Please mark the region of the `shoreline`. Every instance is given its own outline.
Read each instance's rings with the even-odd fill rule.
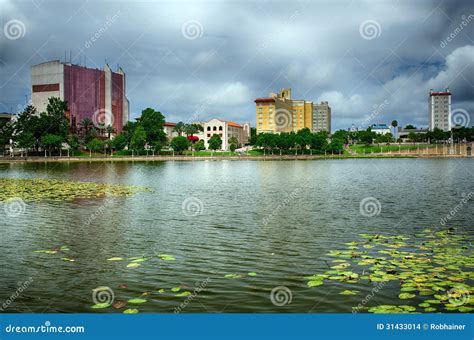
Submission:
[[[224,160],[239,161],[250,160],[254,161],[297,160],[317,160],[340,159],[368,159],[407,158],[470,158],[465,155],[429,154],[373,154],[369,155],[290,155],[242,156],[151,156],[130,156],[112,157],[108,156],[100,157],[69,157],[65,156],[61,157],[30,157],[0,158],[0,164],[19,163],[39,163],[84,162],[133,162],[166,161],[215,161]]]

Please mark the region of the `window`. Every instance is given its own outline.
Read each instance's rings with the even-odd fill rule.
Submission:
[[[209,125],[207,128],[207,131],[211,131],[211,127]]]
[[[208,133],[207,136],[209,138],[212,136],[210,135],[212,134]]]
[[[219,126],[219,131],[222,131],[222,126]]]
[[[216,131],[217,130],[216,126],[213,126],[213,131]]]

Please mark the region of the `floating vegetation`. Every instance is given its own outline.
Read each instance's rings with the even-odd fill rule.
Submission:
[[[168,261],[174,261],[175,259],[175,257],[171,255],[165,254],[160,254],[159,257],[161,260]]]
[[[98,303],[100,304],[96,304],[90,307],[93,309],[102,309],[107,308],[111,306],[109,303]]]
[[[181,288],[179,287],[175,287],[171,288],[171,290],[172,292],[176,292],[180,291]]]
[[[135,268],[140,267],[140,263],[138,263],[132,262],[133,263],[129,263],[127,266],[127,268]]]
[[[178,294],[174,295],[177,297],[186,297],[192,294],[190,293],[192,292],[187,291],[183,291],[185,292],[182,292]]]
[[[127,302],[123,301],[116,301],[112,306],[117,309],[120,309],[126,306],[127,304]]]
[[[71,181],[47,179],[26,179],[0,178],[0,186],[2,189],[0,193],[0,202],[14,198],[26,201],[53,200],[57,201],[72,200],[78,198],[91,198],[127,196],[143,191],[150,191],[148,188],[133,186],[113,185],[101,183]]]
[[[111,261],[121,261],[124,259],[120,257],[113,257],[106,260]]]
[[[127,309],[123,311],[123,314],[136,314],[140,311],[137,309]]]
[[[368,307],[367,311],[374,313],[443,312],[441,311],[468,312],[474,311],[474,288],[472,284],[474,277],[474,256],[468,246],[470,239],[465,235],[456,234],[453,229],[441,231],[426,230],[411,237],[404,235],[382,235],[360,234],[361,240],[346,243],[347,249],[329,251],[327,255],[335,259],[330,261],[335,264],[326,272],[305,277],[308,287],[315,287],[334,282],[340,282],[345,284],[358,283],[386,283],[399,288],[398,298],[402,300],[413,301],[415,305],[384,305]],[[359,291],[345,290],[340,295],[356,295]]]
[[[128,303],[135,304],[139,304],[146,303],[147,301],[146,299],[136,298],[128,300]]]

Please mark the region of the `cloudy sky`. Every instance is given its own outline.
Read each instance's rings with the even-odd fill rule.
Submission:
[[[127,95],[130,100],[132,118],[138,117],[143,108],[152,107],[164,113],[168,121],[204,120],[213,117],[255,124],[255,98],[291,86],[294,98],[329,102],[333,113],[333,130],[376,123],[389,123],[396,118],[401,126],[410,123],[420,126],[428,126],[428,93],[430,89],[442,90],[448,85],[453,93],[453,109],[470,114],[470,125],[474,125],[474,6],[472,1],[351,1],[345,0],[311,1],[307,0],[293,1],[92,1],[0,0],[0,111],[17,111],[30,95],[30,65],[54,59],[64,60],[65,50],[72,54],[72,62],[102,69],[105,60],[114,70],[119,64],[127,73]]]

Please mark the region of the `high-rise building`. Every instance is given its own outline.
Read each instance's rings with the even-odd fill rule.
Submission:
[[[313,105],[312,101],[302,100],[295,100],[291,98],[291,88],[283,89],[278,93],[270,93],[269,97],[265,98],[258,98],[255,100],[256,106],[256,125],[257,133],[267,132],[268,133],[275,133],[296,131],[306,128],[312,129],[312,125]]]
[[[117,132],[121,132],[123,126],[129,119],[129,102],[125,94],[125,75],[121,67],[114,73],[107,64],[103,70],[87,68],[82,66],[62,62],[55,60],[32,66],[31,71],[32,93],[32,105],[40,112],[45,112],[49,97],[57,97],[68,102],[68,115],[72,127],[77,127],[84,118],[89,118],[97,125],[111,125]]]
[[[435,92],[431,88],[429,95],[429,105],[430,123],[429,127],[431,131],[432,129],[438,128],[444,131],[451,131],[451,93],[448,87],[444,92]]]
[[[312,128],[313,132],[328,131],[326,132],[331,133],[331,109],[327,101],[321,101],[321,104],[313,104]]]

